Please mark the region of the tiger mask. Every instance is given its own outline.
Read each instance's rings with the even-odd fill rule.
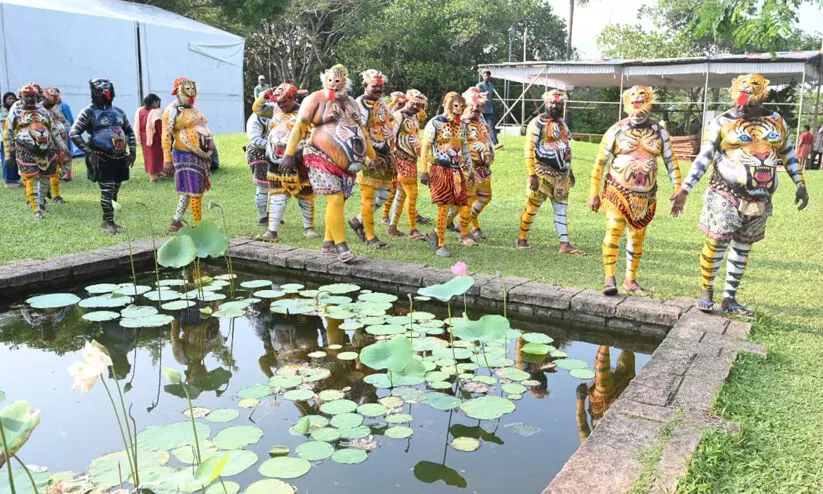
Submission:
[[[730,89],[730,94],[737,107],[748,106],[755,106],[761,104],[768,99],[768,86],[770,82],[761,75],[754,73],[741,75],[733,79]]]
[[[652,107],[655,101],[655,93],[652,87],[640,85],[636,85],[623,92],[623,105],[629,117],[634,118],[645,119],[651,113]]]

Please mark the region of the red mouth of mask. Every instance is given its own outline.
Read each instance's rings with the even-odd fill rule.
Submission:
[[[194,105],[195,101],[195,97],[193,96],[188,97],[189,105]]]
[[[461,116],[460,114],[456,114],[454,118],[456,123],[461,123]]]
[[[642,104],[641,102],[635,102],[633,103],[632,103],[634,108],[639,108],[643,105]]]
[[[328,92],[328,97],[330,101],[333,101],[336,97],[336,91],[333,89],[329,89]]]
[[[750,97],[749,93],[744,92],[740,92],[737,98],[737,104],[738,106],[742,106],[746,105],[749,101]]]
[[[109,101],[113,100],[112,99],[111,92],[107,89],[103,91],[103,93],[104,97]]]

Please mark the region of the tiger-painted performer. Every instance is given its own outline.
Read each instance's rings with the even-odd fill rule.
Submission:
[[[377,156],[363,169],[357,180],[361,190],[361,206],[359,215],[349,220],[349,225],[367,246],[376,249],[388,249],[388,245],[377,237],[374,230],[374,213],[388,201],[396,171],[393,154],[395,148],[394,125],[391,111],[381,98],[386,80],[385,76],[379,71],[371,69],[362,72],[364,94],[356,99],[361,114],[361,118],[368,132],[368,137]]]
[[[422,169],[421,182],[430,188],[431,200],[437,207],[436,232],[429,234],[426,238],[439,256],[450,257],[452,252],[446,247],[446,229],[450,207],[463,208],[467,203],[467,179],[472,173],[472,163],[468,143],[466,127],[460,119],[466,103],[458,92],[449,92],[444,97],[442,105],[444,112],[429,121],[425,128],[421,152],[422,158]]]
[[[576,411],[579,439],[582,444],[589,436],[593,428],[598,426],[604,415],[615,401],[627,387],[636,374],[635,353],[627,350],[622,350],[618,357],[616,365],[612,369],[609,346],[603,345],[598,348],[594,366],[595,378],[593,382],[580,384],[576,390]],[[591,426],[589,422],[585,404],[587,396],[589,401],[588,412],[591,418]]]
[[[88,176],[89,180],[99,184],[101,195],[100,203],[103,214],[103,221],[100,227],[108,234],[117,234],[121,227],[115,223],[113,202],[117,201],[121,184],[129,179],[129,168],[134,165],[136,157],[136,140],[135,135],[126,115],[120,108],[113,106],[116,91],[110,80],[97,78],[90,81],[91,104],[81,111],[70,131],[70,136],[75,145],[85,152]],[[88,142],[83,139],[84,133],[89,136]]]
[[[38,220],[43,219],[45,214],[45,194],[51,177],[57,176],[57,167],[63,153],[68,153],[50,114],[50,113],[37,103],[42,91],[38,84],[30,83],[21,87],[18,92],[20,99],[11,106],[4,128],[4,148],[6,152],[6,166],[17,166],[24,185],[26,197]]]
[[[571,149],[569,141],[571,133],[563,118],[567,96],[565,92],[558,90],[550,90],[543,94],[545,111],[530,121],[527,127],[524,151],[525,162],[528,174],[527,189],[527,201],[520,218],[520,229],[517,245],[519,249],[533,249],[527,239],[535,216],[542,205],[548,200],[552,204],[554,225],[560,242],[559,252],[564,254],[583,255],[583,251],[577,248],[569,242],[567,216],[568,196],[576,181],[571,165]]]
[[[278,233],[289,197],[296,197],[303,221],[304,235],[308,238],[315,238],[319,235],[314,231],[314,195],[309,178],[308,170],[303,163],[303,140],[298,147],[295,156],[297,164],[297,174],[283,174],[280,169],[280,161],[286,149],[290,133],[297,121],[298,111],[296,96],[304,91],[289,83],[284,83],[263,93],[253,107],[258,113],[271,115],[271,122],[268,130],[265,154],[268,165],[266,177],[268,181],[268,230],[259,238],[264,241],[279,242]]]
[[[268,142],[267,137],[271,118],[262,116],[254,111],[246,121],[246,133],[250,143],[244,147],[246,161],[252,176],[252,182],[255,186],[255,205],[257,210],[258,226],[268,227],[268,206],[269,186],[267,177],[268,163],[266,152]]]
[[[615,276],[615,272],[620,238],[628,226],[628,236],[626,244],[627,266],[623,286],[629,293],[643,295],[651,294],[637,282],[636,277],[642,255],[646,229],[656,213],[657,193],[658,157],[663,159],[676,192],[681,186],[681,173],[673,156],[669,133],[657,123],[650,121],[649,115],[655,100],[653,88],[646,86],[634,86],[623,93],[623,105],[629,116],[610,127],[602,140],[591,176],[589,206],[592,211],[598,211],[601,206],[600,184],[604,167],[610,164],[602,191],[602,201],[607,219],[606,232],[602,247],[602,255],[605,274],[604,295],[616,295],[618,291]],[[673,208],[672,215],[680,213]]]
[[[382,224],[387,225],[391,225],[391,211],[398,188],[398,184],[396,178],[392,180],[392,184],[389,196],[383,207],[383,215],[381,221]],[[393,91],[389,96],[388,106],[393,116],[406,105],[406,96],[404,92],[400,91]],[[397,128],[395,124],[395,130]]]
[[[325,233],[322,253],[337,253],[340,262],[350,262],[356,258],[346,243],[344,207],[345,201],[351,194],[357,172],[370,160],[376,156],[361,117],[358,103],[349,96],[350,84],[346,67],[338,63],[320,75],[324,88],[311,94],[302,101],[294,127],[289,136],[287,147],[280,160],[280,173],[292,175],[297,174],[296,153],[308,134],[303,150],[303,161],[309,172],[309,177],[314,193],[326,196]]]
[[[60,90],[56,88],[45,88],[43,91],[43,101],[42,105],[51,115],[54,126],[54,130],[59,134],[62,142],[68,142],[68,133],[71,126],[61,110],[60,106],[62,102]],[[49,179],[52,198],[55,203],[66,203],[65,199],[61,197],[59,188],[61,176],[71,178],[71,171],[72,157],[67,147],[65,153],[58,153],[58,162],[57,173]]]
[[[740,75],[732,81],[730,92],[736,106],[713,120],[704,134],[701,149],[681,190],[675,195],[673,207],[682,209],[690,192],[713,163],[713,169],[705,195],[699,226],[706,236],[700,259],[701,281],[701,296],[696,305],[698,309],[709,312],[714,309],[714,280],[727,250],[731,247],[728,255],[726,282],[720,307],[724,312],[751,317],[752,312],[737,301],[737,292],[753,243],[764,238],[767,220],[772,213],[772,197],[778,186],[777,168],[781,163],[796,186],[795,201],[801,211],[808,204],[808,195],[803,175],[784,121],[779,113],[768,111],[761,105],[767,98],[769,81],[759,74]]]
[[[417,183],[418,179],[417,161],[422,147],[419,135],[420,123],[418,119],[421,107],[426,104],[427,98],[419,90],[411,89],[396,98],[404,103],[393,114],[396,145],[394,156],[397,173],[397,191],[391,209],[390,225],[388,229],[388,235],[400,237],[406,235],[397,228],[403,210],[405,205],[409,226],[409,237],[415,240],[425,240],[424,236],[417,228],[418,215],[417,210],[418,187]]]
[[[194,225],[199,224],[202,219],[202,200],[204,193],[211,188],[210,178],[211,156],[214,151],[214,146],[212,134],[207,125],[207,119],[195,104],[198,91],[195,81],[182,77],[175,80],[172,93],[176,98],[164,111],[162,118],[162,144],[165,170],[173,166],[176,189],[179,197],[177,209],[168,228],[169,232],[176,232],[183,226],[182,218],[190,204]]]

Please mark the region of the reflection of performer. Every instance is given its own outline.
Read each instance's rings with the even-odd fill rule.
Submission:
[[[595,212],[601,209],[601,198],[607,219],[606,232],[602,246],[602,256],[604,268],[604,295],[614,295],[618,293],[615,272],[620,239],[628,226],[628,238],[626,244],[627,267],[623,287],[632,294],[647,295],[651,293],[636,282],[636,277],[642,254],[647,227],[654,217],[657,204],[657,191],[658,157],[663,159],[676,193],[681,184],[681,173],[673,155],[668,132],[648,118],[655,100],[653,89],[647,86],[634,86],[623,93],[624,107],[630,117],[614,124],[603,137],[591,175],[589,206]],[[605,167],[608,167],[601,196],[601,176]]]
[[[604,345],[599,347],[594,364],[595,380],[589,384],[580,384],[577,388],[576,408],[579,436],[581,443],[590,435],[592,428],[596,428],[605,413],[628,385],[635,376],[635,356],[633,352],[625,350],[621,351],[614,369],[611,368],[610,353],[609,346]],[[589,425],[585,407],[585,402],[587,395],[589,399],[589,413],[591,417],[591,428]]]
[[[308,355],[316,345],[317,329],[319,325],[319,317],[300,315],[294,316],[286,316],[270,312],[267,306],[260,310],[250,306],[247,310],[247,316],[252,323],[255,333],[262,341],[265,352],[258,360],[261,371],[269,378],[274,377],[274,370],[279,367],[291,363],[308,362]]]
[[[113,372],[119,380],[125,379],[131,371],[132,366],[128,359],[128,354],[136,348],[138,343],[138,334],[136,331],[126,330],[119,326],[119,322],[117,320],[105,322],[101,324],[102,332],[96,337],[96,341],[105,347],[111,357],[113,364]]]
[[[545,398],[550,392],[548,389],[548,379],[544,371],[554,369],[554,365],[549,362],[544,358],[539,362],[527,362],[523,357],[521,350],[526,341],[519,337],[515,342],[515,364],[518,369],[526,371],[530,374],[530,379],[538,381],[540,384],[529,388],[529,392],[537,398]]]
[[[206,357],[219,343],[221,337],[219,319],[210,317],[205,319],[201,318],[198,307],[181,311],[179,318],[172,321],[171,326],[170,337],[174,357],[177,362],[187,367],[185,372],[186,382],[190,383],[198,378],[205,376],[207,372],[204,361]]]
[[[55,330],[73,308],[73,306],[60,308],[44,309],[34,309],[27,305],[21,306],[21,313],[25,321],[31,326],[40,330],[40,339],[47,342],[51,342],[55,340]]]
[[[700,258],[702,298],[695,303],[698,309],[708,312],[714,310],[714,281],[726,251],[731,247],[728,257],[726,283],[721,304],[722,310],[733,314],[751,316],[753,312],[736,301],[737,291],[747,263],[752,244],[764,238],[767,220],[772,213],[772,197],[778,186],[777,168],[781,163],[796,186],[795,202],[801,211],[808,204],[808,192],[784,120],[778,113],[765,110],[762,106],[768,95],[768,81],[760,74],[740,75],[733,80],[730,92],[737,105],[713,120],[706,131],[700,152],[680,192],[675,195],[673,207],[682,210],[689,193],[714,162],[713,172],[705,195],[699,228],[707,235]]]

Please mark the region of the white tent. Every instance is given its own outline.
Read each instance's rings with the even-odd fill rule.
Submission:
[[[3,91],[14,91],[25,82],[38,82],[44,87],[57,87],[76,114],[90,102],[88,79],[99,77],[111,79],[115,86],[116,104],[131,118],[146,93],[157,93],[166,105],[170,101],[174,78],[184,76],[197,81],[199,90],[198,105],[209,119],[209,125],[214,133],[238,132],[244,129],[243,100],[243,69],[244,39],[234,35],[152,6],[116,0],[0,0],[0,86]]]

